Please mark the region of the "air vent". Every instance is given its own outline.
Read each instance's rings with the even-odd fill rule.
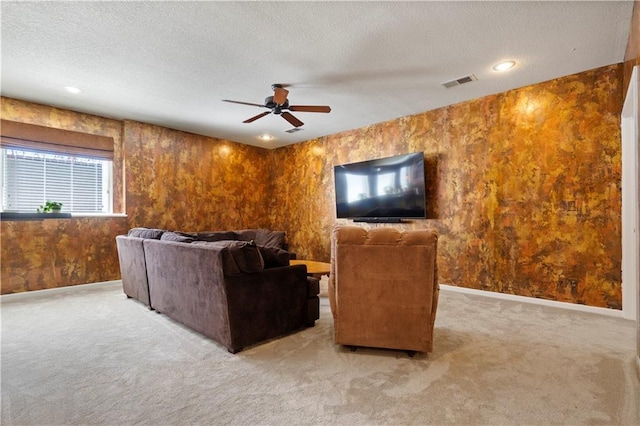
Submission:
[[[289,134],[293,133],[304,130],[305,129],[299,128],[293,128],[289,130],[284,131],[287,133],[291,133]]]
[[[467,76],[466,76],[453,80],[442,83],[442,85],[446,88],[450,88],[477,80],[476,76],[472,74]]]

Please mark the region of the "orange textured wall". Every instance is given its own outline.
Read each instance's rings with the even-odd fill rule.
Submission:
[[[120,278],[118,258],[115,246],[115,236],[126,232],[126,218],[74,218],[72,219],[52,219],[40,221],[2,221],[1,226],[2,237],[1,260],[2,265],[1,284],[2,294],[114,280]]]
[[[27,221],[1,221],[0,228],[1,293],[10,293],[119,279],[119,264],[114,242],[115,236],[126,231],[126,218],[74,218],[61,220]],[[0,101],[2,119],[113,137],[114,141],[114,212],[123,211],[122,146],[122,123],[118,121],[3,97]]]
[[[270,179],[267,150],[126,120],[124,127],[126,170],[126,189],[127,211],[130,227],[142,226],[185,231],[224,230],[263,227],[269,227],[267,209],[269,202]]]
[[[3,118],[113,136],[120,148],[115,155],[127,166],[121,183],[127,187],[120,201],[128,218],[51,220],[42,222],[2,222],[2,293],[117,279],[119,274],[114,237],[134,226],[154,226],[179,230],[232,229],[261,226],[285,230],[292,248],[302,258],[329,260],[329,234],[334,224],[348,222],[335,220],[332,169],[337,164],[414,151],[424,151],[427,167],[430,219],[402,226],[437,228],[441,233],[439,249],[441,282],[467,287],[616,308],[620,308],[620,148],[619,115],[622,99],[623,65],[614,65],[532,86],[271,151],[134,122],[120,122],[4,98],[2,102]]]
[[[299,257],[328,261],[330,252],[330,233],[334,224],[348,221],[335,219],[335,202],[333,188],[333,165],[414,151],[425,151],[430,219],[399,226],[410,228],[426,227],[440,230],[439,259],[440,282],[464,287],[621,309],[621,201],[620,114],[622,103],[623,66],[618,64],[372,126],[279,149],[270,154],[274,172],[274,195],[270,211],[273,228],[286,230],[292,249]]]
[[[115,137],[114,172],[115,211],[126,211],[127,217],[54,219],[42,221],[2,221],[1,226],[1,290],[2,294],[120,279],[115,237],[136,226],[159,227],[184,231],[237,229],[269,226],[268,210],[270,183],[268,154],[266,150],[130,121],[122,122],[2,97],[2,116],[6,119]],[[122,189],[126,181],[126,192]]]

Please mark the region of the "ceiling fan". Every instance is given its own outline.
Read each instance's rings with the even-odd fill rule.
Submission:
[[[329,106],[297,105],[290,105],[287,98],[289,91],[283,88],[282,84],[273,84],[272,87],[275,95],[265,98],[264,104],[260,104],[245,102],[224,99],[223,101],[233,103],[267,108],[272,111],[264,112],[243,121],[243,123],[250,123],[271,113],[279,115],[295,127],[303,126],[304,123],[287,111],[330,113],[331,109]]]

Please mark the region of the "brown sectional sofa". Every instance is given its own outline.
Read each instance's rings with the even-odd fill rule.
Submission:
[[[260,229],[256,230],[226,231],[190,233],[172,232],[157,229],[135,228],[126,235],[116,237],[124,291],[127,295],[224,345],[230,352],[235,353],[246,347],[314,324],[319,315],[318,280],[307,276],[305,265],[289,266],[290,255],[285,249],[284,233]]]

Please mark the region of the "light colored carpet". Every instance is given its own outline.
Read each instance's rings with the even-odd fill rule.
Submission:
[[[77,287],[67,292],[43,291],[17,297],[2,296],[1,388],[3,425],[130,424],[243,424],[294,425],[302,424],[379,425],[438,424],[591,424],[640,425],[640,386],[634,363],[635,323],[625,320],[446,291],[442,291],[436,324],[434,353],[409,358],[404,352],[364,349],[353,352],[332,343],[332,320],[326,298],[322,299],[321,316],[315,327],[254,347],[233,356],[217,344],[125,297],[118,283]]]

